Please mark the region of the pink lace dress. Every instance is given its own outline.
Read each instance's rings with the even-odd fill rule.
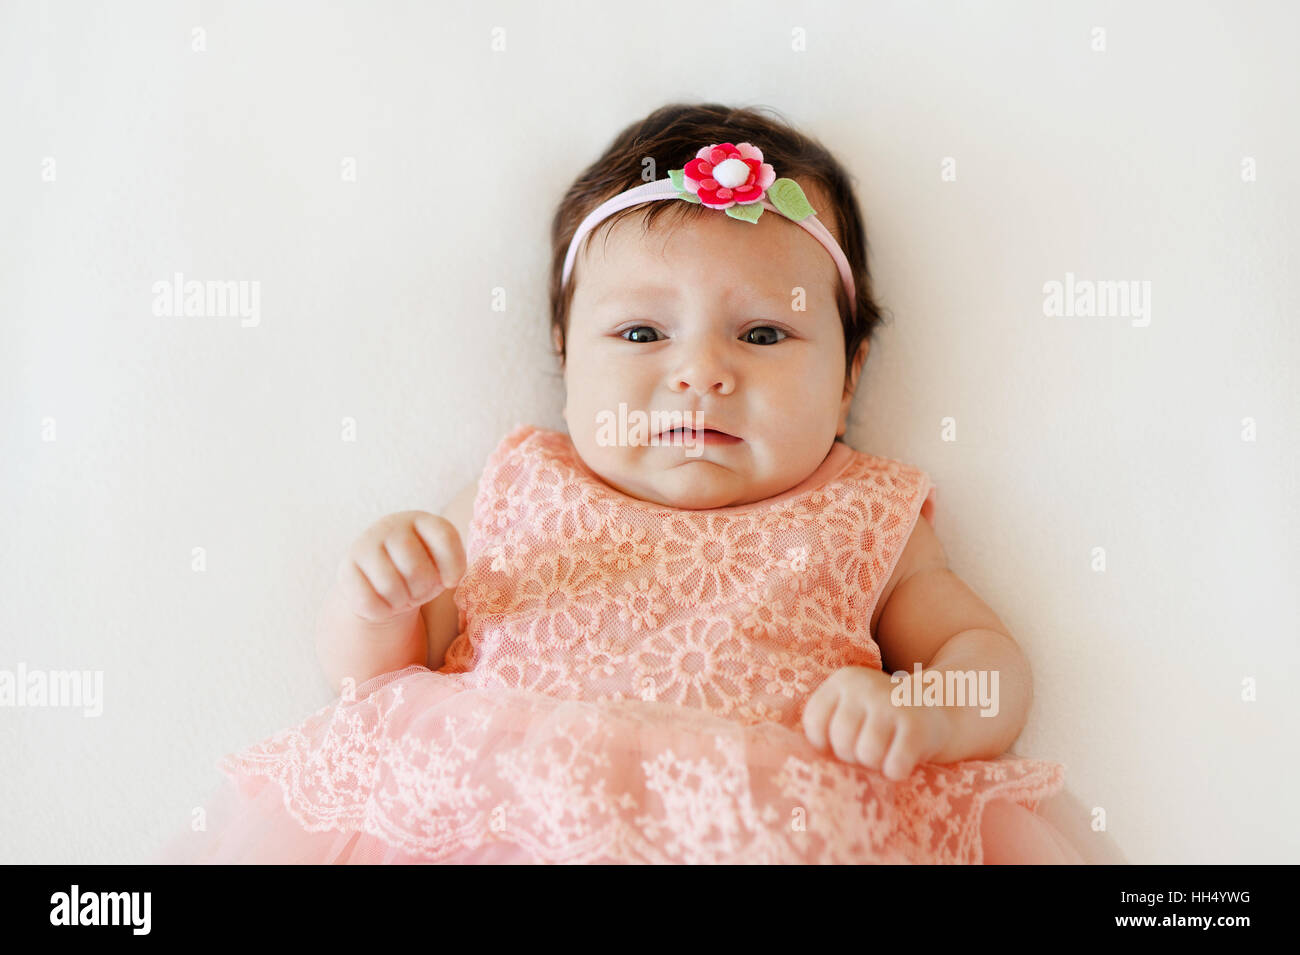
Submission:
[[[589,471],[566,434],[520,425],[501,441],[480,478],[467,547],[468,567],[457,594],[461,629],[438,672],[415,665],[373,678],[299,723],[222,760],[228,779],[209,802],[206,831],[177,833],[154,862],[412,863],[416,862],[859,863],[982,863],[988,856],[1017,861],[1082,861],[1034,808],[1064,785],[1062,765],[1024,757],[920,765],[902,782],[815,750],[801,728],[802,705],[828,674],[843,666],[882,667],[868,622],[918,517],[932,518],[935,493],[925,472],[836,443],[823,464],[798,487],[759,503],[701,511],[666,508],[623,495]]]

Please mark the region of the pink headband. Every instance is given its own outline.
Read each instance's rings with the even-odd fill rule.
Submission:
[[[679,199],[724,211],[730,217],[753,224],[757,222],[765,208],[784,216],[803,228],[823,245],[834,261],[846,292],[851,310],[856,311],[855,283],[847,258],[832,235],[818,219],[799,185],[792,178],[777,179],[772,166],[764,162],[761,150],[749,142],[723,143],[703,147],[682,169],[668,170],[668,178],[642,184],[607,200],[585,217],[575,232],[568,247],[562,273],[561,289],[568,283],[580,244],[590,231],[611,214],[640,203],[665,199]]]

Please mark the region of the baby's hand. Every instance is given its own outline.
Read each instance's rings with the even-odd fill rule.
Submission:
[[[338,583],[342,597],[354,614],[372,623],[384,623],[399,615],[413,611],[459,581],[465,570],[466,559],[459,533],[451,522],[441,516],[421,511],[404,511],[385,516],[365,531],[352,546],[338,569]]]
[[[894,705],[890,698],[894,687],[889,674],[872,668],[851,666],[834,671],[813,693],[805,706],[802,719],[806,736],[817,749],[825,751],[828,743],[839,759],[881,771],[893,781],[906,779],[917,764],[937,754],[947,743],[953,730],[949,711],[939,707]]]

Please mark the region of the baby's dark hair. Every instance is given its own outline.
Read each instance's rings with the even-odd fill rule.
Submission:
[[[875,300],[867,260],[867,240],[849,174],[822,144],[793,128],[774,108],[733,108],[722,105],[674,103],[663,106],[618,133],[602,155],[576,178],[561,202],[551,223],[552,259],[550,282],[551,325],[559,340],[556,356],[564,362],[570,306],[576,281],[561,289],[563,266],[570,240],[583,219],[604,201],[646,181],[645,169],[653,170],[653,178],[665,178],[669,169],[682,168],[704,144],[751,142],[762,150],[765,162],[772,164],[778,177],[792,178],[804,185],[814,182],[831,201],[832,209],[817,209],[818,218],[831,230],[847,258],[857,288],[856,315],[850,311],[842,283],[836,281],[836,299],[844,331],[847,380],[853,358],[863,341],[871,338],[883,315]],[[587,242],[627,215],[644,215],[643,233],[662,215],[672,224],[718,211],[683,201],[657,201],[615,212],[590,233]]]

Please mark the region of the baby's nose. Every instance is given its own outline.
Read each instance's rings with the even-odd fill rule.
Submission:
[[[734,374],[726,347],[711,339],[702,337],[688,341],[683,340],[669,384],[673,390],[679,392],[693,391],[702,395],[713,393],[728,394],[735,388]]]
[[[716,365],[701,364],[689,369],[681,371],[675,376],[674,389],[678,391],[692,391],[702,394],[714,393],[729,394],[734,388],[734,377],[726,370]]]

